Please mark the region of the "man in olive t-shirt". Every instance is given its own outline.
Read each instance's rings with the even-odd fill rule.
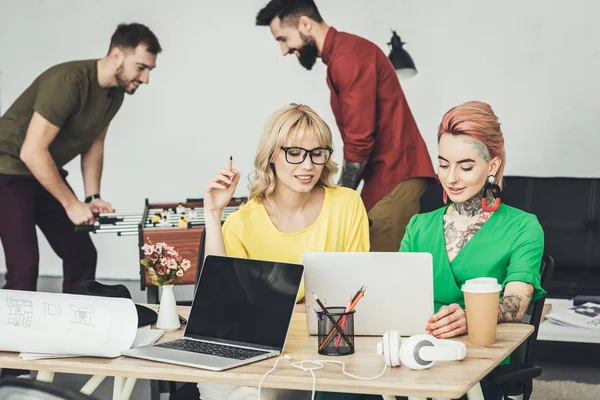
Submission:
[[[0,119],[0,238],[5,252],[7,271],[5,289],[35,291],[38,275],[39,252],[36,231],[36,224],[44,234],[52,248],[63,261],[63,293],[74,293],[82,282],[95,277],[97,254],[89,234],[75,233],[73,225],[94,223],[93,212],[112,212],[112,206],[100,198],[100,183],[102,170],[105,138],[109,124],[122,105],[124,93],[133,94],[138,86],[149,81],[149,72],[155,67],[157,54],[162,50],[157,38],[145,25],[135,24],[119,25],[112,37],[108,54],[101,59],[69,62],[53,66],[37,77]],[[66,183],[64,165],[81,154],[81,164],[86,200],[81,202]]]

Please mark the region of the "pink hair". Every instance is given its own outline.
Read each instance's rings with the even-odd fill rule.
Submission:
[[[438,144],[443,133],[449,133],[454,135],[465,134],[483,143],[486,147],[491,159],[497,157],[501,160],[501,164],[496,174],[496,182],[502,189],[503,183],[503,174],[506,156],[504,146],[504,138],[500,126],[500,122],[490,106],[486,103],[477,101],[470,101],[450,109],[443,117],[438,129]]]

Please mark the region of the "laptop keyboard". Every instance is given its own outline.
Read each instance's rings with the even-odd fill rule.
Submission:
[[[255,350],[217,344],[191,340],[181,339],[176,340],[155,345],[155,346],[160,347],[198,353],[223,357],[232,359],[243,360],[268,353],[265,351]]]

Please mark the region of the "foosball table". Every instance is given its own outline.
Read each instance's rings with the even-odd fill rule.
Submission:
[[[205,224],[203,206],[203,199],[198,199],[188,199],[184,202],[178,203],[150,203],[148,199],[145,200],[145,206],[143,210],[125,210],[118,212],[96,214],[97,222],[92,225],[75,226],[76,231],[91,232],[96,234],[107,233],[117,234],[119,236],[138,236],[138,252],[140,260],[144,258],[144,254],[141,248],[149,239],[152,243],[164,242],[176,249],[182,258],[188,259],[192,266],[179,281],[173,283],[177,285],[195,284],[203,258]],[[159,299],[158,294],[158,287],[151,284],[150,276],[146,272],[144,268],[140,263],[140,282],[142,291],[148,289],[148,302],[157,304]],[[237,210],[248,201],[246,197],[233,198],[225,209],[222,218],[223,223],[228,215]]]

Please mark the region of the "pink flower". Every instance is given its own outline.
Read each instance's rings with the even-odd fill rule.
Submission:
[[[172,250],[168,250],[167,253],[167,255],[175,258],[179,256],[179,255],[176,251]]]
[[[161,266],[165,266],[166,268],[168,261],[166,258],[161,258],[160,260],[160,264]]]
[[[154,246],[152,246],[148,244],[144,244],[141,249],[143,250],[145,255],[151,255],[155,250]]]
[[[185,259],[181,262],[181,266],[185,272],[186,271],[191,267],[191,264],[189,260]]]
[[[177,264],[176,260],[172,259],[169,259],[167,263],[167,267],[170,269],[177,269]]]
[[[177,276],[182,277],[184,275],[184,271],[182,270],[178,270],[176,273]]]
[[[161,275],[165,275],[166,269],[166,267],[162,266],[161,267],[160,265],[156,267],[156,270],[157,274]]]

